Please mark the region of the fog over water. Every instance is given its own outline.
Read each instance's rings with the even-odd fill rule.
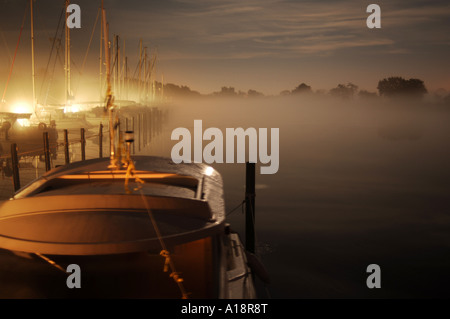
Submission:
[[[450,253],[450,111],[448,107],[410,101],[366,100],[362,99],[346,100],[324,97],[318,98],[298,96],[292,97],[232,98],[209,98],[178,100],[165,105],[169,111],[162,134],[153,138],[149,146],[136,153],[170,157],[172,148],[178,141],[170,140],[173,129],[184,127],[194,133],[194,120],[202,120],[203,131],[214,126],[225,133],[226,128],[279,128],[279,171],[272,175],[261,175],[257,163],[256,190],[256,217],[257,253],[269,272],[271,280],[268,290],[272,298],[392,298],[450,297]],[[245,164],[232,163],[213,164],[224,179],[227,220],[245,241],[245,218],[240,208],[230,212],[242,203],[245,195]],[[370,289],[366,287],[367,267],[370,263],[381,266],[381,289]],[[39,162],[40,171],[36,173],[32,166],[27,170],[22,161],[21,176],[23,184],[45,170]],[[87,148],[88,159],[98,155],[97,139],[88,139]],[[2,195],[5,200],[12,194],[12,182],[5,177],[2,186]],[[72,147],[73,161],[80,159],[79,144]],[[54,164],[63,164],[64,156],[60,155]],[[267,296],[264,289],[260,289],[259,296],[263,298]],[[94,135],[99,131],[96,127],[87,135]],[[203,141],[204,148],[210,141]]]
[[[271,276],[270,293],[273,298],[287,298],[448,297],[450,258],[450,160],[450,109],[412,101],[358,100],[340,100],[328,98],[274,98],[241,98],[174,101],[170,107],[170,115],[163,134],[149,152],[170,157],[171,148],[178,142],[169,140],[172,129],[185,126],[193,133],[194,120],[203,120],[203,128],[216,127],[225,132],[225,128],[280,128],[279,171],[273,175],[261,175],[257,164],[256,224],[258,252]],[[211,164],[223,175],[228,213],[244,199],[245,183],[245,164]],[[366,269],[369,264],[378,264],[381,268],[381,289],[368,289],[366,285],[367,274]],[[239,232],[244,240],[244,216],[238,208],[227,217],[233,229]],[[203,147],[210,142],[204,140]]]

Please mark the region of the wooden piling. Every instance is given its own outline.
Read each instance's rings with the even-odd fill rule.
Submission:
[[[99,128],[99,158],[102,158],[103,156],[103,125],[104,124],[100,123]]]
[[[133,115],[132,120],[132,131],[135,132],[136,132],[135,129],[135,118]],[[135,141],[132,145],[133,147],[133,156],[135,153],[135,146],[136,142]]]
[[[51,168],[50,158],[50,154],[49,139],[48,132],[44,132],[43,134],[44,146],[45,167],[46,171],[49,171]]]
[[[152,128],[151,133],[152,137],[155,137],[156,135],[156,130],[155,132],[156,124],[157,116],[155,115],[157,115],[155,111],[155,108],[152,108],[151,111],[151,121],[152,119],[151,124]]]
[[[246,162],[246,182],[245,199],[246,217],[245,216],[246,223],[246,230],[245,234],[246,240],[245,242],[247,250],[252,253],[255,253],[255,163]]]
[[[13,176],[13,180],[14,192],[18,191],[20,188],[20,184],[19,167],[19,163],[17,153],[17,144],[12,142],[11,147],[11,160]]]
[[[64,129],[64,145],[65,163],[66,165],[70,163],[69,152],[68,132],[68,130],[66,129]]]
[[[83,128],[80,129],[81,141],[81,160],[84,161],[85,159],[85,148],[86,144],[85,135],[85,129]]]
[[[143,147],[145,148],[147,145],[147,122],[146,113],[142,113],[142,117],[143,129]]]
[[[151,110],[150,111],[148,114],[149,122],[149,139],[151,143],[153,139],[152,129],[153,131],[153,122],[152,118],[153,116]]]
[[[138,127],[139,125],[138,134],[138,152],[142,151],[141,150],[141,133],[142,129],[141,114],[136,115],[138,116]]]

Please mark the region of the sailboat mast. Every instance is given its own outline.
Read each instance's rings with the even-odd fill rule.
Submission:
[[[120,59],[119,50],[119,36],[115,34],[114,39],[114,46],[113,44],[114,50],[114,76],[114,92],[117,97],[121,96],[120,95],[119,85],[120,81],[119,76],[119,57]]]
[[[71,88],[71,59],[70,36],[70,29],[67,25],[67,23],[66,22],[67,34],[67,57],[68,67],[67,71],[68,85],[68,92],[67,90],[68,97],[71,101],[72,97]],[[68,0],[67,2],[69,6],[70,1]]]
[[[139,46],[139,66],[138,83],[138,101],[140,104],[141,100],[141,79],[142,61],[142,39],[140,39]]]
[[[128,93],[129,95],[129,84],[128,69],[128,65],[127,56],[125,56],[125,77],[126,85],[125,83],[126,87],[126,97],[127,101],[129,97]]]
[[[125,64],[126,66],[125,59],[126,61],[125,52],[125,38],[123,41],[122,58],[123,62],[122,60],[121,77],[121,98],[124,99],[125,99],[126,90],[125,89],[125,73],[126,75],[125,68]]]
[[[147,47],[144,47],[144,60],[143,65],[144,63],[144,69],[143,73],[144,75],[144,85],[143,83],[144,91],[143,89],[144,97],[144,103],[148,102],[147,101]]]
[[[106,14],[104,9],[102,9],[103,20],[104,42],[105,49],[106,71],[106,83],[107,87],[106,96],[106,108],[108,112],[109,116],[110,150],[110,163],[109,168],[113,169],[117,168],[117,160],[115,156],[115,128],[113,116],[114,111],[113,98],[111,90],[111,77],[110,62],[109,39],[109,29],[108,25],[106,21]]]
[[[100,26],[100,46],[99,69],[99,86],[100,98],[100,102],[103,98],[103,90],[102,86],[103,82],[103,76],[102,72],[103,66],[103,54],[102,49],[104,44],[103,43],[103,8],[104,8],[103,4],[103,0],[101,2],[101,6],[100,11],[101,9],[100,15],[101,19]]]
[[[32,72],[32,106],[35,113],[36,111],[36,99],[35,80],[35,67],[34,46],[34,30],[33,9],[33,0],[30,0],[31,21],[31,52]]]
[[[66,22],[65,25],[65,76],[65,103],[66,107],[68,105],[68,101],[70,94],[70,32]],[[65,5],[65,21],[67,21],[68,17],[67,7],[69,6],[70,2],[70,0],[66,0]]]
[[[121,79],[120,64],[121,66],[120,59],[121,55],[120,54],[119,37],[117,34],[116,44],[117,66],[116,72],[117,82],[117,93],[116,93],[118,98],[121,99],[121,93],[122,95],[121,88]]]

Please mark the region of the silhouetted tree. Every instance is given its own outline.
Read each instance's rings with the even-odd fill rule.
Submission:
[[[380,96],[395,97],[406,97],[406,96],[422,98],[427,92],[426,88],[423,81],[419,79],[411,79],[407,80],[401,77],[390,77],[379,81],[377,88],[379,92]]]
[[[293,90],[292,91],[293,94],[304,93],[311,93],[312,91],[310,86],[304,83],[302,83],[299,85]]]
[[[236,96],[237,94],[234,87],[222,87],[220,92],[214,92],[214,95],[225,96]]]
[[[263,93],[259,92],[255,90],[249,89],[247,93],[247,96],[250,97],[259,97],[263,96]]]
[[[180,86],[170,83],[164,85],[164,94],[167,96],[178,97],[176,96],[188,97],[186,96],[193,97],[200,96],[201,94],[200,93],[196,91],[192,91],[189,87],[185,86]]]
[[[352,98],[358,90],[358,86],[354,85],[353,83],[349,83],[346,85],[342,84],[338,84],[338,86],[337,87],[330,90],[330,94],[334,96],[346,99]]]

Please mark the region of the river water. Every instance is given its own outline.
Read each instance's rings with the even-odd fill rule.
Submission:
[[[202,100],[174,102],[163,135],[150,151],[159,155],[170,156],[171,149],[178,142],[170,140],[170,134],[175,128],[184,127],[193,132],[194,120],[202,120],[203,128],[216,127],[225,133],[225,128],[279,128],[279,171],[272,175],[261,175],[257,163],[256,212],[257,252],[269,272],[271,280],[268,290],[272,298],[403,298],[450,297],[450,194],[450,110],[409,102],[344,101],[329,99],[299,99],[265,98],[257,99]],[[228,213],[243,201],[245,189],[245,163],[211,164],[222,174],[225,186],[225,196]],[[369,275],[366,268],[371,264],[378,264],[381,270],[381,289],[368,289],[366,282]],[[245,218],[239,208],[227,217],[231,224],[244,240]]]
[[[251,99],[207,99],[172,102],[168,107],[170,112],[161,134],[152,140],[150,145],[142,149],[140,154],[170,157],[172,148],[178,142],[170,140],[173,129],[184,127],[193,132],[194,120],[202,120],[203,128],[215,127],[224,132],[226,128],[279,128],[279,171],[269,176],[258,174],[261,164],[257,164],[256,189],[256,219],[257,253],[269,273],[271,281],[266,290],[260,289],[260,297],[285,298],[412,298],[450,297],[450,195],[450,110],[413,103],[394,103],[363,101],[343,101],[324,98],[314,99],[255,98]],[[245,184],[245,164],[231,163],[218,164],[214,166],[223,176],[229,224],[245,239],[245,219],[240,208],[233,211],[244,200]],[[381,289],[369,289],[366,284],[368,276],[367,267],[372,264],[380,265],[381,272]],[[23,184],[43,172],[43,163],[29,163],[21,168]],[[95,157],[99,147],[92,138],[87,141],[87,158]],[[11,192],[11,180],[3,179],[1,184],[3,197],[7,198]],[[71,148],[72,160],[80,160],[78,145]],[[63,164],[64,156],[60,155],[54,164]]]

